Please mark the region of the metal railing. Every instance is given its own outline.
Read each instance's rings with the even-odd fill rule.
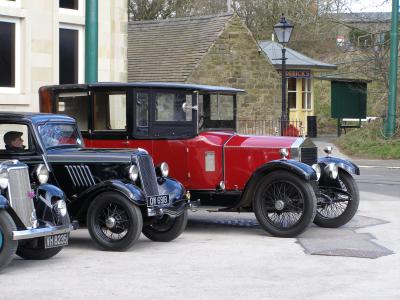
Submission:
[[[303,126],[303,122],[299,120],[293,120],[282,122],[280,118],[276,119],[268,120],[261,120],[239,119],[238,122],[238,132],[242,134],[257,135],[271,135],[280,136],[281,130],[281,126],[284,126],[283,136],[303,136],[305,132]]]

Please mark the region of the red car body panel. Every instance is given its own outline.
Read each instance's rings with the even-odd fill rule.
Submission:
[[[224,180],[226,190],[243,190],[250,177],[257,168],[270,161],[280,159],[279,149],[286,147],[289,151],[296,138],[290,137],[252,136],[241,135],[231,131],[206,131],[191,139],[161,140],[140,140],[136,139],[124,140],[97,140],[85,139],[86,147],[107,148],[135,148],[139,147],[147,150],[152,157],[156,165],[166,160],[170,167],[170,175],[182,183],[187,189],[196,190],[215,190],[220,182]],[[214,156],[214,167],[206,172],[206,155]]]

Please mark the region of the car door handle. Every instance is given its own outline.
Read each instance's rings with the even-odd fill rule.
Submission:
[[[129,145],[129,141],[123,141],[122,144],[125,145]]]

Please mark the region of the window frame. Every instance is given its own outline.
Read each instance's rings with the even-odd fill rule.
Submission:
[[[58,33],[60,38],[60,29],[62,29],[73,30],[78,31],[78,82],[72,84],[84,83],[85,61],[84,30],[84,26],[78,25],[74,25],[62,23],[60,23]],[[58,74],[60,74],[60,58],[58,55]],[[60,82],[60,78],[58,78],[58,82]],[[60,39],[58,45],[60,46]]]
[[[21,0],[10,1],[8,0],[0,0],[0,6],[12,7],[16,8],[20,8],[21,6]]]
[[[297,93],[298,95],[297,86],[297,79],[299,78],[293,77],[288,77],[287,80],[287,109],[294,111],[297,110]],[[295,107],[290,107],[290,104],[289,93],[291,93],[295,95]],[[289,79],[294,79],[295,81],[295,89],[293,90],[289,90]]]
[[[21,22],[19,18],[7,17],[0,16],[0,22],[10,23],[14,24],[15,31],[14,44],[15,42],[14,49],[14,87],[6,87],[0,86],[0,93],[5,94],[19,94],[21,91],[21,59],[22,61],[21,54]]]
[[[58,3],[59,14],[69,15],[76,16],[83,16],[85,12],[84,13],[84,8],[85,4],[83,0],[77,0],[78,2],[78,9],[75,9],[63,8],[59,6],[59,0]]]
[[[312,79],[310,78],[302,78],[302,110],[305,111],[312,111]],[[303,88],[303,83],[305,80],[305,85],[306,89],[304,91]],[[305,100],[304,102],[304,98],[306,96]],[[308,84],[307,84],[309,81],[309,87]],[[305,105],[304,107],[304,103],[305,101]],[[309,105],[309,109],[308,107]]]
[[[0,159],[3,159],[3,157],[12,156],[30,156],[38,154],[40,151],[40,147],[38,143],[34,128],[34,126],[29,122],[19,120],[15,120],[12,119],[8,120],[0,120],[0,126],[5,124],[14,125],[22,125],[27,127],[28,133],[27,132],[28,138],[28,143],[29,149],[19,152],[11,152],[4,149],[0,149]]]
[[[119,133],[122,132],[126,132],[128,125],[128,118],[127,114],[128,110],[128,100],[129,94],[127,90],[125,89],[117,90],[119,89],[114,89],[110,90],[96,90],[92,91],[91,95],[92,101],[91,100],[92,106],[92,113],[91,111],[92,119],[92,132],[95,133],[108,132],[106,133],[113,132]],[[98,93],[104,93],[108,95],[125,95],[125,119],[126,123],[124,129],[121,128],[117,129],[107,128],[110,127],[110,111],[109,100],[106,106],[106,119],[107,117],[106,124],[107,129],[96,129],[95,118],[95,94]],[[110,100],[110,98],[107,99]]]

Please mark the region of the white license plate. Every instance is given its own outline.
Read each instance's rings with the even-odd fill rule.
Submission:
[[[169,195],[158,195],[156,196],[151,196],[147,197],[147,204],[149,207],[158,206],[164,207],[169,206],[170,206],[170,202]]]
[[[64,246],[68,245],[69,233],[62,233],[64,234],[60,234],[48,236],[45,237],[45,248],[51,248]]]

